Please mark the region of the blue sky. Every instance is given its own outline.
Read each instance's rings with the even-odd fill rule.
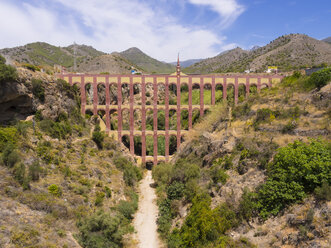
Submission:
[[[0,22],[0,48],[11,47],[37,41],[42,41],[59,46],[66,46],[75,42],[79,44],[87,44],[105,52],[122,51],[135,45],[149,55],[163,61],[175,61],[178,51],[182,60],[194,58],[204,58],[214,56],[225,50],[239,46],[245,49],[249,49],[255,45],[261,46],[282,35],[292,33],[303,33],[318,39],[326,38],[331,35],[331,0],[249,0],[104,0],[0,0],[0,15],[4,21]]]

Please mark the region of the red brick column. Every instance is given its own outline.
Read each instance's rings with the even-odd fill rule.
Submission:
[[[200,77],[200,116],[203,117],[204,115],[204,84],[203,77]]]
[[[257,90],[258,93],[260,93],[261,87],[261,77],[259,75],[258,79]]]
[[[227,77],[224,77],[223,90],[222,94],[223,92],[223,100],[226,101],[227,97]]]
[[[129,85],[130,97],[129,99],[130,103],[130,151],[133,156],[134,154],[134,111],[133,107],[134,101],[134,94],[133,83],[133,79],[131,75],[130,77],[130,81]]]
[[[193,125],[192,116],[192,111],[193,113],[192,106],[192,77],[189,77],[189,81],[188,88],[189,91],[188,96],[188,104],[189,120],[189,130],[191,130]]]
[[[245,86],[246,94],[246,98],[250,97],[249,96],[250,89],[249,78],[250,77],[246,76],[246,88]]]
[[[177,108],[177,150],[179,149],[181,141],[180,137],[181,135],[181,116],[180,99],[181,94],[180,89],[180,78],[181,77],[177,76]]]
[[[156,77],[153,77],[153,123],[154,129],[153,127],[154,133],[153,132],[154,148],[153,152],[154,158],[154,165],[157,165],[157,161],[158,149],[157,142],[158,138],[157,133],[157,116],[158,112],[157,105],[157,98],[158,100],[157,93],[157,88],[158,88],[157,84]]]
[[[110,111],[109,107],[110,103],[110,94],[109,89],[110,91],[109,82],[109,78],[107,75],[106,80],[106,88],[105,86],[106,94],[106,132],[108,133],[110,129]]]
[[[97,79],[95,75],[93,78],[93,85],[92,83],[93,91],[93,114],[96,115],[97,115],[98,98],[98,94],[97,85],[96,79]]]
[[[118,141],[121,142],[122,142],[122,107],[121,109],[122,101],[122,92],[121,81],[121,77],[119,76],[117,77],[117,81],[118,99],[118,109],[117,107],[118,115]]]
[[[85,114],[86,100],[85,84],[85,77],[83,76],[81,76],[81,84],[80,88],[81,96],[81,113],[84,117]]]
[[[146,162],[146,112],[145,108],[146,100],[146,91],[145,78],[146,77],[142,76],[142,84],[141,88],[142,100],[142,135],[141,139],[142,145],[142,163],[145,164]]]
[[[215,76],[212,76],[212,80],[211,91],[211,105],[215,105],[215,94],[216,90],[215,81]]]
[[[235,79],[234,90],[234,101],[236,105],[238,102],[238,89],[239,87],[238,82],[238,78],[236,75]]]
[[[165,161],[168,162],[169,160],[169,82],[168,77],[166,77],[165,86]]]

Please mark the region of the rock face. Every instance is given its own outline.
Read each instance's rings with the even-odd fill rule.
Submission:
[[[0,91],[0,124],[5,124],[16,119],[18,120],[22,120],[33,114],[37,111],[41,113],[43,117],[55,120],[61,112],[70,113],[77,105],[73,92],[69,89],[63,89],[66,87],[58,82],[55,77],[48,76],[45,74],[37,72],[33,72],[23,69],[18,69],[19,79],[17,82],[6,82],[1,84]],[[44,101],[42,101],[32,93],[32,80],[34,79],[41,80],[43,89],[44,87]]]

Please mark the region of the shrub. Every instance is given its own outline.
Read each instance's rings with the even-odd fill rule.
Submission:
[[[24,190],[28,189],[30,188],[29,181],[30,181],[29,177],[26,176],[26,169],[24,164],[23,163],[19,163],[15,165],[13,170],[14,178],[22,185]]]
[[[3,151],[2,156],[2,160],[4,164],[5,165],[9,167],[13,167],[20,159],[20,157],[13,144],[8,144],[6,148]]]
[[[131,202],[121,200],[117,206],[116,209],[126,218],[130,220],[134,219],[133,218],[133,215],[136,210],[134,206]]]
[[[29,167],[29,176],[32,181],[38,181],[40,176],[40,172],[41,174],[43,170],[42,169],[40,165],[38,160],[34,161]]]
[[[212,180],[214,184],[220,183],[225,184],[227,180],[229,177],[225,171],[225,170],[214,165],[214,166],[211,167],[210,171],[210,175]]]
[[[107,198],[111,198],[112,194],[111,189],[107,186],[104,187],[105,193]]]
[[[34,77],[31,81],[32,85],[32,92],[34,96],[38,98],[41,102],[44,102],[45,98],[45,89],[43,85],[43,82],[39,79],[34,79]]]
[[[48,189],[49,193],[55,196],[60,197],[62,194],[62,189],[58,186],[55,184],[53,184],[49,186]]]
[[[142,175],[141,171],[138,167],[134,165],[124,157],[119,155],[120,156],[114,156],[113,162],[117,168],[123,171],[123,178],[127,186],[132,186],[137,182],[142,179]]]
[[[327,83],[331,81],[331,67],[329,67],[313,73],[312,74],[310,77],[308,82],[311,84],[312,84],[319,89],[326,85]]]
[[[103,192],[96,192],[95,206],[100,206],[103,204],[104,196],[105,198],[105,193]]]
[[[7,146],[16,144],[17,140],[17,129],[14,127],[8,127],[4,128],[0,127],[0,152],[7,147]]]
[[[0,55],[0,84],[7,82],[9,82],[16,81],[18,77],[17,72],[15,68],[9,65],[4,64],[6,63],[6,62],[5,58]]]
[[[254,212],[256,209],[256,193],[251,192],[247,189],[249,188],[244,188],[244,190],[241,198],[239,203],[239,207],[238,211],[241,218],[247,221],[253,216]]]
[[[84,247],[94,248],[109,247],[123,247],[123,241],[122,239],[123,235],[129,232],[129,229],[125,225],[119,216],[114,216],[110,213],[106,213],[101,210],[85,218],[78,221],[77,225],[80,232],[78,236],[79,243]]]
[[[39,126],[41,130],[51,136],[52,138],[65,139],[67,135],[71,135],[72,131],[71,125],[70,125],[69,121],[59,122],[55,122],[49,119],[45,119],[41,121],[40,120]]]
[[[314,192],[316,197],[318,200],[322,200],[331,201],[331,185],[325,181],[324,181],[320,187],[316,187]]]
[[[101,130],[99,125],[97,124],[94,129],[93,133],[92,134],[92,139],[96,144],[98,148],[98,149],[102,149],[103,148],[103,144],[104,138],[105,137],[103,132],[99,131]]]
[[[40,71],[40,68],[34,65],[27,63],[26,63],[22,65],[24,66],[22,67],[26,67],[25,68],[34,72],[36,71]]]
[[[292,120],[293,121],[289,121],[286,125],[284,125],[281,131],[285,134],[286,133],[288,133],[294,130],[297,126],[297,125],[296,121]]]
[[[183,183],[175,181],[176,182],[174,182],[168,186],[167,191],[167,195],[168,199],[172,200],[176,199],[180,199],[183,195],[185,187]]]

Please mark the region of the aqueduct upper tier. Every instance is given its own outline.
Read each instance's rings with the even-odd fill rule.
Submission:
[[[232,86],[234,103],[238,103],[239,91],[239,87],[244,87],[245,98],[249,96],[250,88],[256,87],[258,93],[264,87],[271,87],[282,79],[281,75],[245,74],[207,75],[183,75],[177,72],[177,75],[124,75],[60,74],[59,77],[73,85],[77,84],[80,89],[81,99],[81,113],[84,115],[87,111],[91,111],[96,116],[100,110],[105,111],[105,118],[106,132],[114,135],[121,142],[124,135],[129,136],[130,148],[130,152],[134,155],[134,136],[141,136],[141,158],[143,163],[151,160],[155,165],[159,161],[163,160],[168,161],[170,156],[169,151],[169,140],[171,135],[175,135],[177,139],[177,149],[180,145],[183,135],[192,128],[192,114],[195,109],[199,109],[200,117],[204,115],[205,110],[211,106],[216,104],[216,92],[220,87],[222,90],[221,97],[226,100],[229,92],[228,88]],[[152,136],[154,141],[153,156],[146,156],[146,136]],[[176,130],[169,130],[169,111],[176,110],[176,117],[177,121]],[[165,126],[164,130],[158,130],[158,123],[157,114],[159,110],[164,110],[165,120]],[[158,156],[158,138],[160,135],[165,137],[165,152],[164,156]],[[141,111],[141,130],[135,130],[134,125],[134,113],[135,109]],[[146,130],[146,112],[151,110],[153,113],[153,131]],[[188,130],[181,129],[181,111],[188,111]],[[111,130],[111,111],[117,111],[117,130]],[[129,130],[123,130],[123,111],[129,111]],[[98,101],[98,88],[101,84],[105,91],[105,101],[100,104]],[[111,86],[116,86],[117,90],[116,103],[111,103],[110,90]],[[146,102],[146,88],[148,84],[152,88],[153,96],[151,101]],[[184,86],[187,91],[188,101],[184,105],[181,101],[181,90]],[[192,103],[192,92],[196,89],[200,90],[199,99],[199,103]],[[135,89],[137,85],[141,90],[141,102],[137,103],[134,99]],[[158,89],[161,85],[164,90],[164,101],[160,104],[158,94]],[[206,103],[203,96],[207,88],[211,92],[210,102]],[[92,89],[92,101],[87,101],[86,88],[88,87]],[[169,101],[172,88],[176,88],[176,97],[175,101]],[[122,86],[128,87],[129,91],[127,95],[123,95]],[[122,101],[127,97],[126,101]]]

